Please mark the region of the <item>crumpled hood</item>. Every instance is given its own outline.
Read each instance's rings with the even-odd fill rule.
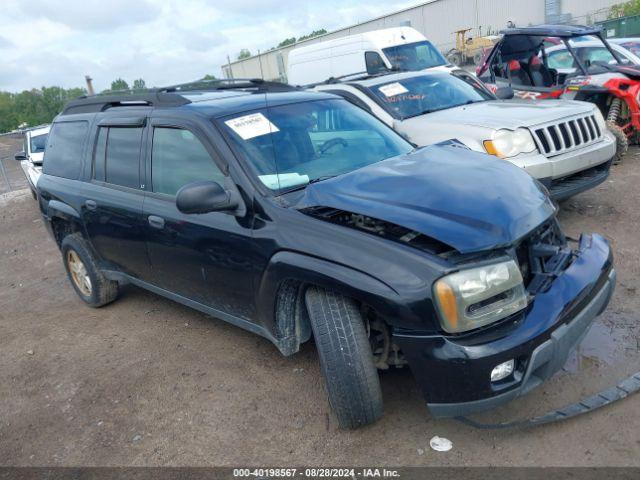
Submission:
[[[435,112],[407,119],[402,122],[403,128],[423,127],[425,122],[438,124],[469,125],[498,129],[503,128],[515,129],[521,127],[528,127],[554,121],[558,121],[565,117],[587,114],[594,110],[593,104],[568,100],[529,100],[516,99],[512,100],[494,100],[476,103]]]
[[[513,243],[549,218],[556,211],[550,200],[531,176],[511,163],[460,147],[434,145],[403,156],[395,157],[328,180],[309,185],[296,208],[318,207],[323,206],[368,216],[396,224],[423,234],[447,244],[462,253],[487,250]]]

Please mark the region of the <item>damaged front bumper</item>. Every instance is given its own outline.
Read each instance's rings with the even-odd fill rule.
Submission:
[[[616,275],[608,242],[598,234],[581,237],[577,256],[568,268],[554,280],[549,289],[537,294],[527,309],[516,316],[513,320],[478,333],[456,336],[411,334],[407,332],[394,332],[394,339],[404,353],[411,369],[426,398],[429,409],[435,417],[450,417],[461,416],[493,408],[525,394],[561,369],[570,353],[585,336],[594,319],[606,308],[615,287]],[[511,376],[497,382],[491,382],[491,372],[498,364],[514,359],[516,368]]]

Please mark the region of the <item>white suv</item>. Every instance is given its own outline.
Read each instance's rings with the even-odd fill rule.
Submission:
[[[37,181],[42,172],[42,164],[47,140],[50,129],[49,125],[26,131],[24,135],[24,143],[23,150],[15,155],[15,159],[20,161],[22,169],[27,179],[33,197],[36,198],[36,189]]]
[[[553,200],[560,201],[602,183],[608,176],[611,163],[616,154],[616,142],[597,107],[591,103],[563,100],[500,100],[475,77],[460,69],[449,73],[433,71],[409,72],[356,77],[314,85],[313,89],[337,94],[372,113],[410,141],[420,146],[456,139],[471,149],[503,158],[523,168],[547,187]],[[508,88],[497,92],[503,98],[513,97],[512,89]]]

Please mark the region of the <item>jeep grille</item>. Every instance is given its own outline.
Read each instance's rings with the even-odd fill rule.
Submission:
[[[561,122],[545,125],[533,128],[535,140],[540,150],[545,156],[550,157],[566,153],[573,150],[601,141],[603,134],[594,115],[587,115],[564,120]]]

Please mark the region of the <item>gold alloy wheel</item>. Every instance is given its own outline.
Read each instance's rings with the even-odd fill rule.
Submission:
[[[84,264],[78,255],[74,250],[68,250],[66,257],[67,265],[73,281],[78,290],[85,296],[90,296],[92,292],[92,286],[91,281]]]

